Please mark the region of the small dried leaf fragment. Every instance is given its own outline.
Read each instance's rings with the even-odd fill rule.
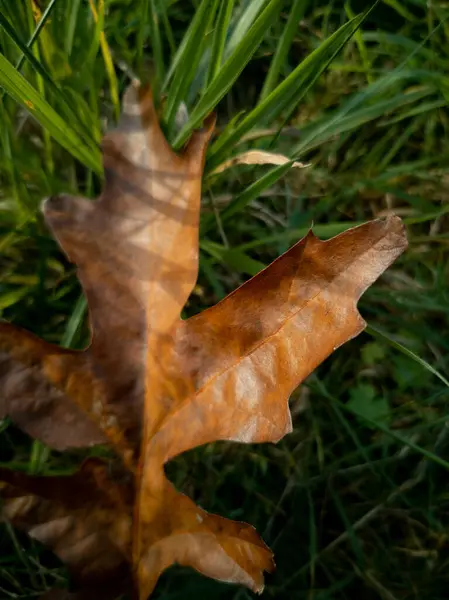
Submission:
[[[192,137],[182,152],[175,155],[162,134],[149,90],[133,84],[125,96],[123,115],[117,129],[106,135],[103,144],[105,187],[97,202],[62,195],[49,200],[44,207],[45,218],[68,257],[77,264],[79,276],[89,304],[92,339],[86,351],[72,352],[51,347],[8,325],[0,325],[0,384],[7,382],[10,390],[6,408],[27,431],[60,447],[43,414],[30,419],[28,412],[48,406],[55,424],[70,418],[76,432],[67,448],[107,439],[116,449],[136,483],[124,499],[114,482],[104,483],[101,474],[92,480],[87,494],[74,491],[84,483],[72,479],[67,488],[82,501],[73,511],[58,494],[50,499],[47,483],[30,490],[30,481],[8,482],[15,489],[5,508],[13,520],[53,547],[83,582],[88,571],[101,582],[114,563],[135,574],[140,600],[146,600],[163,570],[174,563],[184,564],[216,579],[240,583],[259,593],[263,588],[263,572],[274,568],[272,553],[251,526],[209,514],[174,489],[164,475],[164,464],[179,454],[204,443],[220,440],[247,442],[277,441],[292,429],[287,399],[295,387],[336,348],[359,333],[365,324],[356,307],[359,297],[407,247],[403,224],[397,217],[369,222],[322,243],[311,232],[281,257],[214,307],[184,321],[180,314],[196,281],[198,266],[198,231],[201,184],[206,148],[214,126],[213,116]],[[14,377],[15,369],[33,369],[39,393],[22,394],[20,376]],[[17,488],[28,490],[30,510],[23,506],[23,493],[17,494]],[[70,516],[70,530],[54,526],[54,514],[64,524]],[[88,564],[83,563],[77,550],[86,544]]]
[[[223,162],[214,169],[211,174],[218,174],[232,167],[240,165],[282,165],[290,162],[290,159],[282,154],[269,152],[260,150],[251,150],[239,154]],[[292,168],[304,168],[310,166],[310,164],[305,164],[295,160],[292,164]]]

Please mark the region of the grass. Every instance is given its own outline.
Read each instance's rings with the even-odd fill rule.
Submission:
[[[102,129],[116,120],[118,95],[133,74],[155,81],[167,100],[162,106],[166,131],[177,146],[212,107],[217,109],[220,134],[210,149],[204,185],[200,277],[187,309],[189,315],[214,303],[300,238],[312,223],[317,234],[326,238],[356,223],[393,211],[407,222],[410,248],[363,298],[359,307],[370,326],[363,335],[339,349],[291,396],[294,432],[277,445],[249,446],[218,443],[187,453],[169,465],[170,478],[206,509],[254,524],[276,553],[277,572],[268,578],[263,598],[431,600],[446,599],[449,580],[448,406],[449,394],[449,196],[448,192],[449,10],[443,3],[412,0],[379,2],[355,32],[367,3],[315,2],[235,1],[231,11],[214,1],[139,0],[62,1],[0,0],[0,103],[0,315],[64,346],[82,347],[87,338],[85,303],[74,273],[45,228],[38,210],[42,198],[63,191],[95,196],[102,186],[98,147]],[[32,598],[65,579],[65,573],[51,553],[4,525],[0,545],[1,597]],[[0,427],[1,460],[17,468],[45,472],[67,469],[82,454],[59,455],[33,443],[6,420]],[[154,597],[166,600],[202,597],[245,600],[250,592],[205,579],[178,566],[164,574]],[[267,150],[312,164],[307,168],[237,166],[217,176],[211,172],[221,161],[249,148]],[[186,102],[187,120],[178,130],[175,119],[180,102]]]

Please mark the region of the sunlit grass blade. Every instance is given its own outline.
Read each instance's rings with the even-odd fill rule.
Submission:
[[[298,24],[304,15],[311,0],[294,0],[287,23],[278,42],[275,53],[271,62],[269,70],[265,79],[259,101],[263,101],[273,90],[276,86],[280,75],[285,63],[288,52],[298,28]]]
[[[92,147],[87,146],[77,133],[42,97],[23,76],[19,74],[9,62],[0,54],[0,86],[21,105],[34,116],[41,125],[47,129],[52,137],[72,154],[77,159],[98,174],[102,174],[102,169],[99,150],[95,152]]]
[[[267,31],[271,26],[282,4],[282,0],[272,0],[259,16],[244,38],[240,42],[234,51],[225,62],[216,77],[205,90],[201,98],[194,108],[189,119],[174,141],[174,146],[179,147],[185,142],[192,130],[202,122],[206,115],[212,111],[232,86],[257,49]]]

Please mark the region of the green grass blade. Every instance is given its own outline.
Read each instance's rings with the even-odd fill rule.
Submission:
[[[443,382],[449,388],[449,380],[445,378],[442,374],[426,361],[385,333],[372,326],[368,326],[365,331],[373,337],[387,341],[392,346],[419,364],[428,371]]]
[[[76,335],[84,320],[86,314],[87,308],[87,302],[85,296],[81,295],[78,300],[70,317],[68,321],[63,335],[60,342],[61,346],[67,348],[71,348],[74,341]]]
[[[156,4],[156,0],[150,0],[150,26],[152,50],[155,66],[155,76],[153,77],[152,86],[153,91],[156,98],[158,97],[160,87],[164,79],[165,69],[162,44],[160,32],[160,17],[157,10]],[[144,0],[144,4],[148,5],[148,0]],[[146,6],[146,11],[148,11],[148,6]]]
[[[149,17],[152,22],[153,19],[157,21],[157,16],[153,12],[153,5],[150,14],[149,4],[149,0],[140,0],[140,16],[141,16],[137,33],[137,41],[136,56],[137,72],[140,78],[142,78],[145,38],[148,19]]]
[[[88,38],[90,42],[84,61],[85,68],[90,70],[91,66],[94,62],[100,48],[101,40],[101,35],[103,31],[104,19],[104,10],[100,10],[99,18],[95,19],[94,14],[92,10],[90,10],[92,22],[93,22],[93,32],[89,32],[90,34]],[[92,7],[92,0],[88,0],[91,7]]]
[[[11,190],[11,194],[18,214],[19,220],[25,220],[31,216],[33,212],[30,207],[28,195],[28,187],[24,186],[22,180],[18,175],[18,171],[16,163],[14,159],[14,154],[11,143],[14,135],[14,131],[9,114],[5,107],[4,99],[0,96],[0,114],[2,126],[0,132],[0,145],[3,153],[2,158],[3,176],[2,187],[5,188],[8,181]],[[5,250],[4,240],[14,235],[11,231],[0,243],[0,251]]]
[[[369,57],[367,48],[360,30],[355,31],[354,39],[356,44],[359,51],[362,62],[363,69],[365,72],[368,84],[373,82],[373,76],[371,72],[371,63]],[[352,10],[349,2],[347,1],[345,4],[345,10],[348,18],[352,19],[355,15]]]
[[[99,150],[95,151],[82,140],[77,133],[42,97],[23,76],[19,74],[9,62],[0,54],[0,86],[12,97],[37,119],[39,123],[48,130],[51,136],[81,162],[98,174],[102,174],[102,168]]]
[[[186,140],[193,129],[200,124],[203,120],[214,108],[232,86],[257,49],[281,7],[282,0],[272,0],[257,19],[246,35],[240,42],[233,52],[225,62],[217,76],[204,92],[200,100],[195,107],[188,121],[175,140],[174,146],[179,148]]]
[[[90,0],[90,6],[93,17],[96,23],[100,21],[102,25],[100,33],[100,46],[107,75],[109,82],[110,93],[112,102],[114,107],[115,117],[118,120],[120,113],[120,104],[117,78],[111,52],[104,32],[104,11],[105,9],[103,1],[99,1],[97,10],[93,0]]]
[[[72,0],[70,8],[69,16],[67,26],[67,30],[64,42],[64,48],[66,53],[68,57],[70,57],[73,49],[74,36],[76,27],[81,0]]]
[[[165,38],[168,44],[170,51],[170,57],[174,56],[176,52],[176,44],[173,31],[168,16],[166,3],[165,5],[165,1],[162,7],[160,15],[163,25],[165,34]],[[172,64],[172,60],[168,60],[169,64]]]
[[[162,92],[167,92],[168,86],[174,75],[179,69],[181,63],[184,59],[187,47],[194,34],[194,31],[200,29],[200,21],[204,19],[204,13],[207,8],[208,2],[203,0],[202,4],[196,11],[194,17],[185,33],[179,46],[171,62],[162,87]]]
[[[280,38],[267,75],[265,79],[259,101],[263,101],[273,90],[276,86],[278,80],[285,63],[287,55],[297,30],[299,21],[302,19],[308,7],[310,0],[295,0],[293,5],[286,25]]]
[[[24,298],[29,292],[29,289],[25,287],[21,287],[14,290],[8,291],[9,292],[0,293],[0,311],[1,311],[14,305]]]
[[[331,479],[328,487],[330,494],[333,499],[334,503],[343,523],[354,554],[357,560],[358,565],[362,568],[366,562],[362,548],[356,532],[347,514],[343,503],[338,493],[334,490]]]
[[[209,85],[218,74],[222,64],[226,38],[235,0],[226,0],[226,2],[222,2],[220,6],[218,15],[216,20],[211,52],[207,81]]]
[[[449,462],[411,440],[399,434],[385,425],[378,421],[374,421],[365,416],[359,414],[344,403],[338,402],[339,406],[344,410],[356,416],[369,424],[373,429],[377,429],[403,445],[408,447],[425,458],[443,467],[445,470],[449,470]]]
[[[191,25],[183,39],[180,50],[174,60],[176,67],[168,92],[164,116],[169,131],[173,130],[175,118],[179,104],[185,99],[189,86],[194,76],[205,45],[205,35],[211,18],[211,14],[216,4],[216,0],[202,0],[200,7],[197,10]],[[169,79],[170,73],[167,76]]]
[[[401,16],[408,21],[416,21],[417,19],[407,8],[404,3],[397,0],[381,0],[386,4],[395,10]]]
[[[448,105],[449,101],[445,99],[438,99],[424,102],[413,108],[400,113],[396,116],[382,121],[381,125],[384,126],[392,125],[406,119],[428,112],[435,110],[435,109],[444,107]]]
[[[28,49],[31,49],[35,41],[38,39],[39,35],[46,23],[51,14],[52,11],[56,4],[56,0],[51,0],[46,8],[42,14],[41,18],[38,23],[34,31],[26,45]],[[22,66],[25,59],[25,55],[23,52],[16,64],[16,68],[19,72]]]
[[[51,78],[49,74],[40,62],[35,57],[30,50],[27,43],[26,45],[17,34],[15,30],[0,11],[0,24],[8,35],[22,52],[22,54],[19,60],[21,68],[24,59],[26,58],[34,69],[48,84],[57,89],[58,89],[56,85]],[[17,66],[16,70],[20,70]]]
[[[268,0],[248,0],[246,4],[246,8],[243,8],[242,14],[238,15],[238,19],[233,30],[225,49],[225,58],[229,57],[240,42],[246,35],[253,24],[256,18]]]
[[[384,53],[388,55],[393,51],[404,51],[407,55],[407,60],[412,59],[417,56],[421,59],[428,60],[442,68],[446,65],[443,59],[430,49],[404,35],[389,33],[385,31],[366,31],[361,34],[363,42],[368,42],[375,45],[376,53]]]

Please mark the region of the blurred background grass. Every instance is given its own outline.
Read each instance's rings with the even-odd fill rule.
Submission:
[[[43,197],[64,191],[95,197],[101,189],[101,166],[98,146],[102,132],[116,121],[122,91],[133,75],[153,81],[167,134],[178,147],[210,108],[217,110],[219,134],[209,153],[203,192],[200,276],[185,313],[189,315],[214,303],[298,240],[312,224],[319,237],[330,237],[353,224],[393,212],[405,218],[410,242],[409,251],[364,295],[359,308],[369,324],[368,331],[338,350],[291,397],[295,432],[276,445],[251,446],[217,443],[182,455],[167,467],[172,480],[206,509],[254,524],[275,552],[278,571],[268,578],[263,598],[346,599],[447,599],[449,578],[448,398],[449,224],[448,116],[449,4],[435,0],[382,0],[367,14],[367,1],[284,0],[191,0],[0,0],[0,177],[0,315],[51,341],[81,349],[88,340],[85,303],[72,265],[64,258],[42,221],[38,208]],[[32,598],[65,579],[65,570],[47,550],[4,524],[0,542],[0,595],[5,598]],[[1,463],[37,473],[65,472],[82,453],[58,454],[27,438],[7,420],[0,424]],[[163,575],[155,598],[250,598],[250,592],[206,579],[178,566]],[[211,173],[219,163],[248,149],[263,149],[311,164],[307,168],[236,166],[217,176]]]

